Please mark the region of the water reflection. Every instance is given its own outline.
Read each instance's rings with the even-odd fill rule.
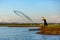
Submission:
[[[30,28],[24,28],[26,27],[21,28],[23,27],[18,28],[14,28],[4,27],[0,27],[0,40],[60,40],[60,35],[48,35],[36,34],[37,31],[29,31]]]

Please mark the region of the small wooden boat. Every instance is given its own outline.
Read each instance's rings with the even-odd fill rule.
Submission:
[[[39,31],[41,29],[29,29],[29,31]]]

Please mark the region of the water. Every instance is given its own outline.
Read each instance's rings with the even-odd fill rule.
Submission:
[[[29,29],[34,28],[34,27],[27,27],[29,28],[25,27],[13,27],[15,28],[11,27],[0,27],[0,40],[60,40],[60,35],[47,35],[37,34],[35,33],[39,31],[29,31]],[[35,28],[36,28],[37,27],[35,27]]]

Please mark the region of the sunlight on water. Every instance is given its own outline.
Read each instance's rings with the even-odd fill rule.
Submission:
[[[15,28],[11,27],[0,27],[0,40],[60,40],[60,35],[47,35],[37,34],[35,33],[39,31],[29,31],[29,29],[34,28],[34,27],[27,27],[29,28],[25,27],[13,27]],[[36,28],[37,27],[35,27],[35,28]]]

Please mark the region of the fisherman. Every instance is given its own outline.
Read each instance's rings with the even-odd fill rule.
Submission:
[[[42,17],[42,19],[44,22],[44,27],[47,27],[48,25],[45,17]]]

